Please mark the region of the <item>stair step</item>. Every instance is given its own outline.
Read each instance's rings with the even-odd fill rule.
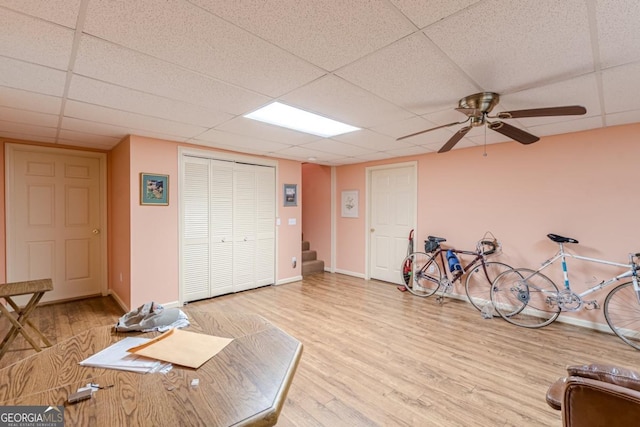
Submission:
[[[315,260],[311,261],[306,261],[302,263],[302,276],[305,276],[311,274],[322,272],[324,272],[324,261],[320,260]]]
[[[308,241],[302,241],[302,251],[305,251],[310,249],[310,242]]]
[[[303,262],[308,261],[312,261],[317,259],[317,251],[313,250],[305,250],[303,251],[302,252],[302,260]]]

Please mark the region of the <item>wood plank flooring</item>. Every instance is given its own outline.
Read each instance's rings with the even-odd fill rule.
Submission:
[[[279,427],[306,426],[561,426],[560,415],[545,404],[545,393],[550,383],[564,374],[566,365],[596,362],[611,363],[640,370],[640,353],[613,336],[557,322],[540,330],[521,329],[498,319],[485,320],[467,301],[447,299],[440,305],[434,297],[424,299],[398,291],[394,285],[336,274],[320,273],[291,284],[267,287],[189,304],[200,309],[258,313],[304,343],[303,356],[278,422]],[[114,324],[121,313],[119,308],[109,297],[37,308],[33,318],[54,343],[91,326]],[[9,352],[0,362],[1,367],[35,352],[29,349]],[[6,319],[0,319],[0,332],[9,327]],[[20,337],[11,347],[28,346]]]

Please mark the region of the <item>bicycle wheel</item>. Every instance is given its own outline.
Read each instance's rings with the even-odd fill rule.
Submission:
[[[465,290],[469,301],[477,310],[482,311],[487,304],[491,304],[490,291],[492,282],[502,273],[513,268],[508,265],[500,262],[484,262],[489,281],[488,281],[481,263],[471,270],[467,272],[465,283]],[[500,316],[492,307],[492,315],[495,317]]]
[[[414,252],[407,256],[401,266],[410,266],[408,277],[406,272],[402,272],[406,289],[416,296],[427,297],[434,294],[439,288],[441,280],[441,269],[436,261],[435,256],[431,256],[425,253],[419,252]]]
[[[628,344],[636,349],[640,350],[640,300],[634,289],[632,282],[628,282],[615,287],[607,296],[604,303],[604,309],[605,319],[615,334]]]
[[[490,295],[495,309],[501,317],[510,323],[523,327],[532,328],[537,328],[545,326],[553,322],[559,315],[561,310],[557,302],[559,290],[553,282],[543,274],[530,269],[519,268],[503,272],[496,278],[491,287]]]

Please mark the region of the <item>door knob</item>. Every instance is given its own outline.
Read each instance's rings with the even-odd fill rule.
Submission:
[[[371,228],[370,231],[370,232],[374,233],[372,232],[375,232],[375,228]]]
[[[98,235],[96,234],[100,234],[100,230],[96,228],[92,230],[92,233]]]

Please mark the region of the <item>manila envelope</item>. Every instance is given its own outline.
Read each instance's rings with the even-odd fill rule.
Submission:
[[[139,346],[128,349],[128,352],[147,357],[175,364],[193,368],[199,367],[219,352],[234,339],[226,338],[186,331],[174,328],[168,331],[146,343]]]

